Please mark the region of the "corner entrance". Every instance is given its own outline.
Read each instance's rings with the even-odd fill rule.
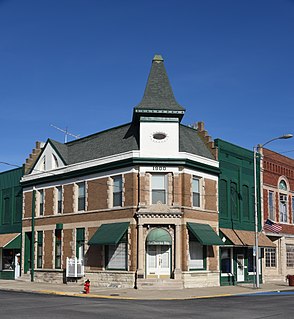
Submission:
[[[147,237],[146,244],[146,272],[147,278],[170,278],[171,272],[171,248],[172,240],[170,234],[165,229],[159,228],[155,228],[150,231]]]

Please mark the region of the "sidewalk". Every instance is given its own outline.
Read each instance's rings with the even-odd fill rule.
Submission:
[[[294,286],[288,286],[288,283],[280,282],[261,284],[260,289],[256,289],[251,285],[227,286],[215,287],[193,288],[189,288],[178,290],[143,290],[131,289],[109,288],[105,288],[91,287],[90,294],[86,295],[81,293],[83,286],[78,284],[55,284],[47,283],[29,282],[18,280],[0,280],[0,290],[13,291],[18,291],[39,293],[72,296],[99,298],[126,299],[151,300],[163,300],[186,299],[209,298],[214,297],[229,296],[265,292],[290,290],[294,292]]]

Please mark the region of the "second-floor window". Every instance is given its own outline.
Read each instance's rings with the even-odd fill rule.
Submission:
[[[274,220],[275,220],[274,213],[274,193],[270,191],[268,195],[268,202],[269,208],[268,206],[269,212],[269,219]]]
[[[77,184],[78,188],[78,211],[82,211],[85,210],[85,202],[86,204],[85,200],[86,196],[85,183],[83,182]]]
[[[278,195],[280,196],[279,206],[280,214],[280,222],[288,223],[286,222],[288,221],[287,214],[287,195],[283,194]]]
[[[62,186],[58,186],[60,187],[57,187],[57,213],[60,214],[62,213]]]
[[[116,176],[114,177],[113,178],[113,207],[122,206],[122,176]]]
[[[44,190],[39,190],[39,216],[43,216],[44,214]]]
[[[193,207],[200,207],[200,182],[199,178],[195,177],[193,177],[192,184],[192,195]]]
[[[166,204],[167,200],[167,176],[163,174],[155,174],[153,175],[152,176],[152,204],[156,204],[157,202],[161,202],[162,204]]]

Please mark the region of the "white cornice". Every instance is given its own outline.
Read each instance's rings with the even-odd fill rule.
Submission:
[[[73,164],[63,167],[48,171],[42,172],[34,172],[28,175],[23,176],[20,182],[26,182],[39,179],[40,178],[49,177],[53,175],[56,176],[65,174],[69,172],[79,171],[84,169],[103,165],[120,161],[132,158],[140,158],[145,159],[141,156],[140,151],[131,151],[123,153],[92,160]],[[218,161],[207,158],[189,153],[185,152],[179,152],[177,155],[165,157],[154,157],[154,159],[166,160],[173,159],[186,159],[203,164],[214,167],[219,167]]]

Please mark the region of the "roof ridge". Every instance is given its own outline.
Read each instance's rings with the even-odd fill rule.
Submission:
[[[81,138],[66,143],[63,145],[76,144],[83,141],[83,140],[88,139],[94,138],[94,137],[112,130],[117,129],[122,127],[127,126],[132,124],[132,122],[128,122],[128,123],[123,124],[110,128],[106,129],[102,131],[97,132]]]

